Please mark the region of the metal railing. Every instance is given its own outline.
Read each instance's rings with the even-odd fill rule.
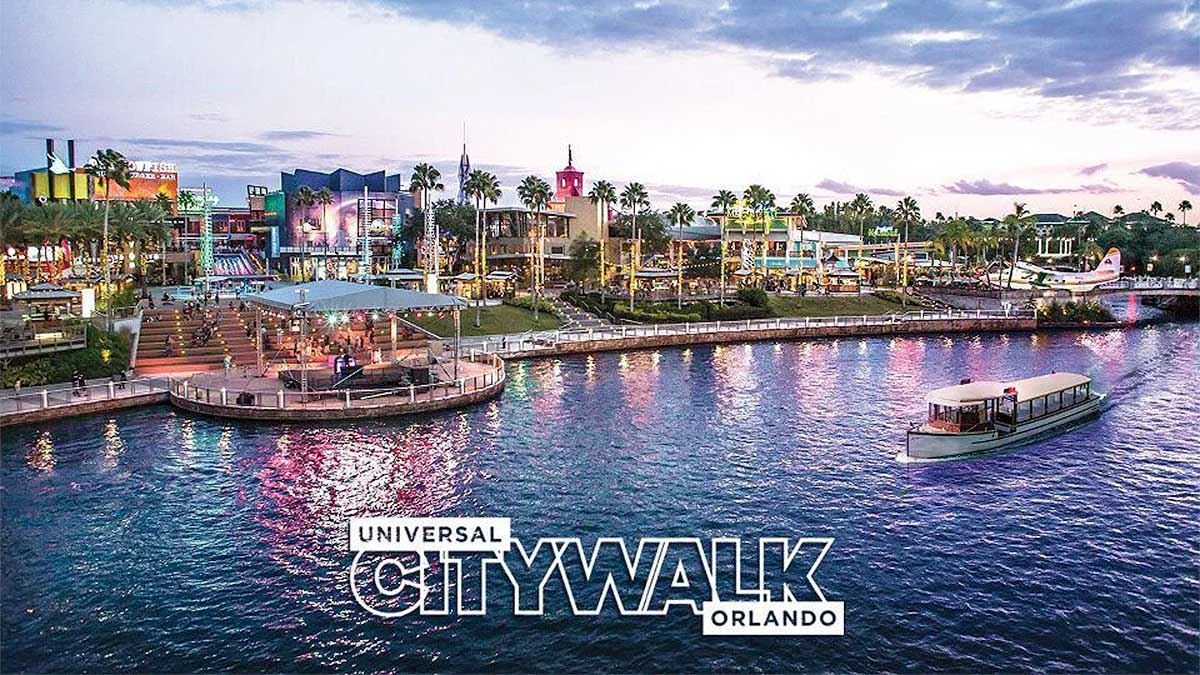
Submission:
[[[58,408],[66,408],[96,401],[111,400],[155,393],[166,393],[170,384],[166,378],[139,378],[125,381],[106,380],[102,382],[94,382],[81,387],[65,384],[31,388],[24,388],[19,392],[12,390],[6,390],[0,394],[0,415]]]
[[[1099,290],[1191,290],[1200,289],[1200,279],[1194,278],[1146,277],[1135,277],[1133,278],[1123,278],[1098,286]]]
[[[189,379],[170,378],[170,393],[175,398],[210,406],[267,410],[318,410],[394,407],[457,398],[479,391],[493,388],[505,381],[506,376],[502,360],[494,355],[471,350],[466,360],[491,366],[489,371],[478,375],[419,385],[413,384],[381,388],[321,390],[303,392],[281,386],[274,391],[247,391],[234,387],[197,386]]]
[[[630,339],[657,336],[715,334],[824,327],[879,326],[949,320],[992,319],[1016,321],[1026,321],[1037,317],[1033,310],[1013,309],[1009,311],[997,310],[926,310],[880,315],[835,316],[827,317],[790,317],[685,323],[630,325],[523,333],[515,335],[487,336],[464,344],[488,354],[494,353],[501,354],[530,351],[542,348],[552,348],[564,343]]]

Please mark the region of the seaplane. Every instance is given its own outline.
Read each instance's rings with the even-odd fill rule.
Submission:
[[[1065,290],[1081,293],[1090,291],[1099,286],[1119,279],[1121,274],[1121,252],[1116,248],[1110,248],[1094,270],[1085,272],[1068,272],[1046,269],[1026,262],[1017,262],[1009,282],[1009,269],[1001,268],[999,272],[993,272],[986,275],[986,280],[993,285],[1023,290]]]

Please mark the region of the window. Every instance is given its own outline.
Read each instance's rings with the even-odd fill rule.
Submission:
[[[1031,400],[1031,417],[1035,418],[1044,415],[1046,412],[1046,400],[1044,396]]]
[[[1062,393],[1060,392],[1048,396],[1046,400],[1046,412],[1049,413],[1061,409],[1062,405],[1061,401]]]
[[[1029,401],[1019,402],[1017,406],[1017,421],[1026,421],[1030,419],[1031,415],[1031,402]]]

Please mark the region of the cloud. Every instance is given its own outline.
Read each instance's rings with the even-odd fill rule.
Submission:
[[[1140,119],[1151,126],[1190,129],[1200,126],[1196,92],[1163,90],[1164,69],[1188,73],[1197,67],[1196,35],[1200,30],[1200,15],[1193,0],[1095,0],[1088,2],[1044,3],[1021,0],[992,0],[986,3],[967,0],[813,0],[785,3],[696,0],[623,1],[610,3],[566,3],[555,0],[499,0],[482,4],[472,0],[373,0],[404,15],[452,24],[468,24],[509,37],[577,50],[614,50],[630,46],[695,49],[729,48],[763,60],[777,76],[806,81],[845,78],[867,67],[893,72],[917,85],[971,91],[1017,90],[1085,105],[1091,114]]]
[[[276,146],[261,143],[234,141],[217,141],[147,137],[121,138],[124,143],[145,147],[158,148],[170,148],[192,150],[205,150],[222,151],[238,153],[252,153],[275,152],[280,149]]]
[[[217,112],[197,112],[188,114],[189,118],[194,120],[203,122],[222,123],[227,122],[228,118],[225,114]]]
[[[325,137],[332,137],[337,135],[331,133],[309,130],[271,130],[263,132],[260,136],[263,140],[276,141],[301,140],[308,140]]]
[[[62,131],[64,127],[48,124],[24,120],[0,120],[0,134],[7,135],[13,135],[27,133],[50,133]]]
[[[1080,174],[1089,176],[1100,172],[1104,170],[1108,167],[1108,163],[1101,163],[1095,165],[1084,167],[1079,171]]]
[[[1171,179],[1177,182],[1192,194],[1200,194],[1200,165],[1193,164],[1181,161],[1177,161],[1152,166],[1141,169],[1138,173],[1154,177]]]
[[[841,195],[857,194],[861,192],[870,195],[902,197],[908,194],[904,192],[886,188],[872,187],[863,187],[827,178],[817,183],[815,187],[820,188]]]
[[[988,196],[1011,195],[1067,194],[1072,193],[1106,194],[1123,191],[1119,188],[1110,185],[1094,184],[1063,188],[1038,188],[1024,187],[1002,182],[996,183],[985,178],[975,180],[960,180],[954,183],[943,187],[944,192],[955,194]]]

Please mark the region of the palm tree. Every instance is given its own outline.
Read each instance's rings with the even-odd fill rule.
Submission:
[[[426,291],[435,294],[438,290],[438,280],[440,257],[440,249],[439,245],[440,235],[438,227],[431,211],[432,203],[432,192],[445,190],[443,183],[440,180],[441,174],[433,165],[426,163],[420,163],[414,167],[410,180],[410,191],[420,191],[422,200],[422,211],[426,223],[433,223],[432,232],[426,231]]]
[[[614,185],[607,181],[602,180],[595,182],[587,197],[597,208],[597,214],[600,267],[599,281],[602,295],[604,291],[604,286],[606,281],[605,266],[605,253],[607,234],[609,207],[618,200]]]
[[[190,191],[184,190],[179,192],[177,199],[177,207],[180,212],[186,212],[190,211],[196,207],[198,202],[196,196]]]
[[[904,265],[904,283],[907,284],[907,259],[908,255],[907,246],[910,225],[914,225],[920,222],[921,216],[919,207],[915,199],[911,197],[903,197],[898,203],[895,213],[896,218],[903,226],[903,240],[905,245],[903,267]],[[899,273],[901,263],[899,247],[897,245],[897,272]]]
[[[105,275],[105,298],[111,298],[111,271],[108,258],[108,251],[111,184],[115,183],[127,191],[130,185],[131,164],[122,154],[110,148],[99,150],[85,166],[85,173],[104,184],[104,219],[101,250],[101,259]],[[111,325],[111,302],[106,302],[108,324]]]
[[[712,199],[711,208],[720,210],[721,214],[727,216],[729,212],[737,203],[737,197],[734,192],[727,190],[720,190]]]
[[[524,205],[535,214],[534,225],[530,231],[531,292],[533,303],[533,311],[535,324],[539,319],[540,291],[544,280],[544,225],[542,221],[542,212],[549,204],[552,195],[550,185],[539,176],[531,175],[524,178],[517,188],[518,195]]]
[[[326,231],[325,225],[326,207],[334,203],[334,199],[332,193],[327,187],[323,187],[314,194],[314,205],[320,205],[320,222],[323,239],[326,250],[328,247],[328,235]]]
[[[789,210],[806,218],[806,219],[815,213],[815,208],[813,200],[807,193],[799,193],[794,197],[789,205]]]
[[[1113,207],[1112,212],[1115,216],[1119,216],[1124,214],[1124,210],[1122,206],[1118,204]]]
[[[637,225],[637,215],[640,209],[648,209],[650,205],[647,191],[641,183],[631,181],[620,194],[620,204],[631,212],[631,227],[633,239],[633,249],[631,253],[629,271],[630,311],[634,309],[635,274],[640,261],[640,231]]]
[[[1163,207],[1161,202],[1157,201],[1153,201],[1149,208],[1150,212],[1157,217],[1157,214],[1163,211]]]
[[[1179,203],[1178,208],[1182,215],[1182,224],[1186,227],[1186,213],[1193,208],[1191,202],[1185,199]]]
[[[669,217],[677,223],[678,231],[677,274],[677,308],[682,309],[682,285],[683,263],[683,243],[682,234],[684,222],[690,222],[695,218],[696,214],[695,210],[687,204],[680,202],[676,202],[668,212]]]
[[[1025,203],[1014,203],[1014,211],[1004,218],[1004,223],[1013,241],[1012,263],[1010,267],[1008,285],[1011,290],[1016,266],[1018,261],[1020,238],[1022,232],[1034,223],[1034,219],[1027,209]],[[1114,214],[1121,208],[1118,206],[1114,210]]]
[[[859,226],[859,232],[860,240],[865,241],[865,224],[867,217],[873,212],[873,208],[872,202],[869,196],[863,193],[857,193],[849,204],[849,208]]]
[[[53,281],[54,276],[55,248],[63,239],[71,224],[71,209],[65,203],[54,202],[31,208],[25,213],[25,231],[28,238],[32,237],[32,241],[36,242],[40,261],[46,263],[47,281]]]
[[[736,194],[729,190],[719,190],[717,194],[713,196],[710,208],[719,209],[722,215],[720,233],[719,264],[719,303],[724,306],[726,244],[724,235],[728,221],[729,212],[738,202]]]
[[[308,209],[316,204],[316,194],[309,186],[301,186],[292,197],[293,204],[301,210],[302,222],[301,226],[302,242],[302,260],[301,281],[307,281],[308,271],[308,267],[306,257],[303,253],[306,249],[308,245]]]
[[[475,231],[475,260],[474,271],[480,290],[476,305],[475,325],[477,329],[481,324],[482,289],[484,285],[482,273],[482,260],[484,256],[481,235],[483,229],[482,224],[483,211],[482,206],[489,193],[489,189],[496,180],[495,176],[485,171],[476,169],[471,172],[464,183],[464,192],[469,198],[474,199],[476,208]]]
[[[1165,216],[1165,218],[1168,222],[1173,223],[1175,222],[1176,218],[1175,214],[1172,212],[1168,212]]]

